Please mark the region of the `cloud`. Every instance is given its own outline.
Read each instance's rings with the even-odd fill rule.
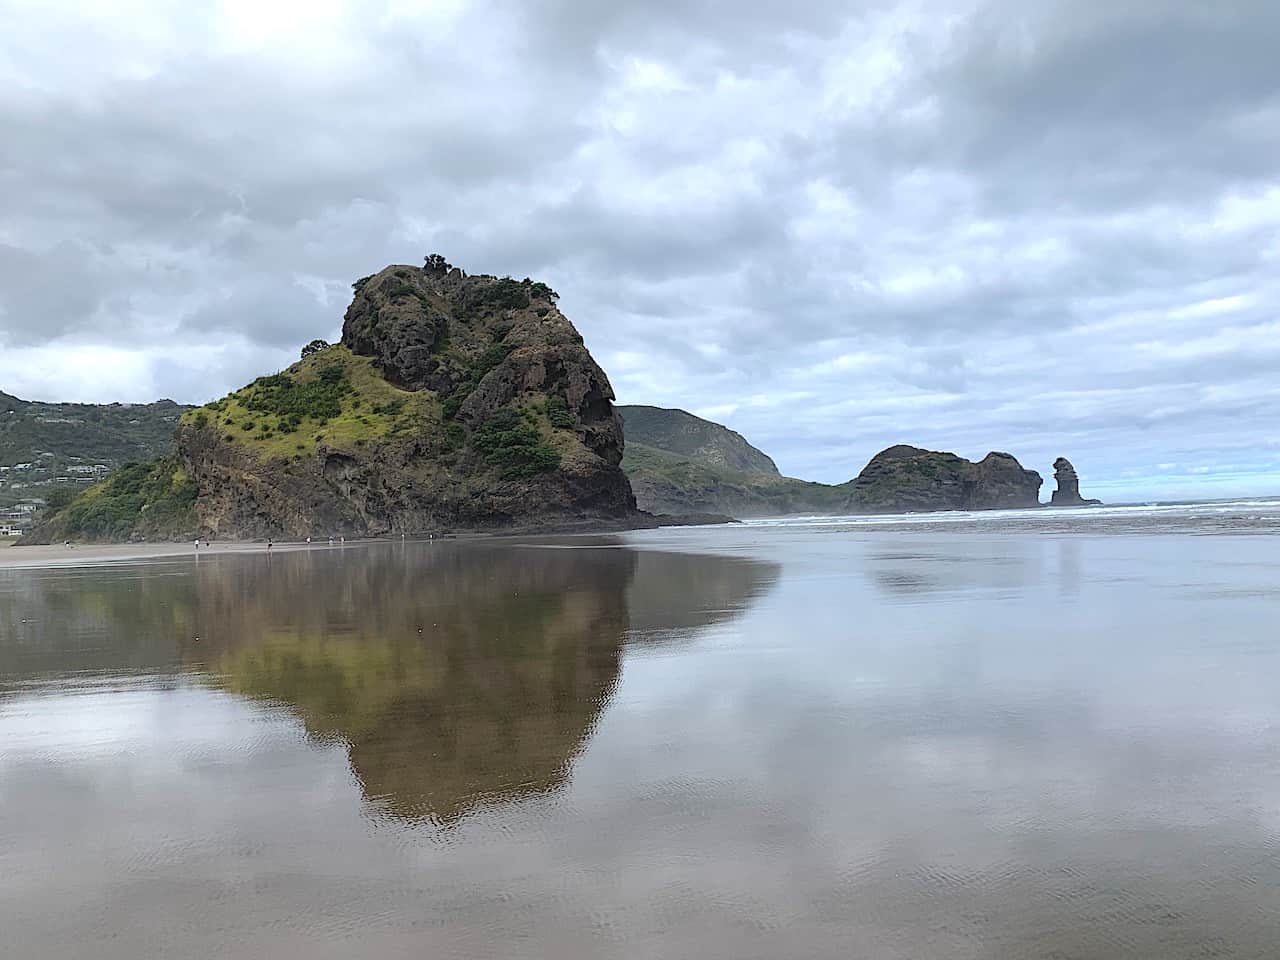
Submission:
[[[1278,457],[1275,324],[1280,253],[1280,97],[1274,58],[1280,15],[1273,4],[1129,0],[1103,5],[976,0],[804,4],[545,1],[517,5],[471,0],[421,5],[342,2],[191,5],[0,1],[7,30],[0,52],[0,344],[11,372],[3,388],[40,399],[209,399],[290,358],[304,341],[336,334],[354,278],[437,250],[470,270],[545,278],[612,378],[620,399],[716,413],[798,476],[844,481],[881,447],[904,440],[975,456],[1005,448],[1045,474],[1054,455],[1069,454],[1086,480],[1144,496],[1169,462],[1269,483]]]

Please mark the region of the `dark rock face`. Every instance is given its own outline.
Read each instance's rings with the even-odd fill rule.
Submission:
[[[1071,506],[1098,505],[1102,501],[1094,499],[1085,499],[1080,496],[1078,476],[1072,464],[1064,457],[1059,457],[1054,461],[1055,478],[1057,486],[1051,497],[1051,506]]]
[[[977,464],[951,453],[930,451],[906,445],[897,445],[878,453],[849,485],[850,493],[844,509],[853,513],[885,513],[1026,508],[1039,506],[1038,494],[1043,481],[1038,473],[1023,468],[1014,457],[1007,453],[991,452]]]
[[[542,284],[466,274],[460,270],[392,266],[357,283],[354,299],[345,316],[342,342],[308,362],[345,362],[352,377],[372,360],[371,376],[408,393],[392,428],[356,440],[330,439],[321,423],[306,422],[298,432],[300,453],[270,455],[231,428],[188,417],[178,429],[178,457],[200,491],[194,508],[202,530],[217,537],[254,538],[339,534],[359,536],[621,520],[637,517],[634,496],[621,468],[622,430],[607,377],[587,351],[578,332],[555,306],[555,294]],[[536,437],[553,466],[512,472],[477,438],[482,428],[499,422]],[[357,392],[343,400],[342,417],[372,424],[377,404]]]

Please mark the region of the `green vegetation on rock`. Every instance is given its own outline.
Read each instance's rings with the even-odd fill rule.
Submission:
[[[72,500],[33,533],[32,542],[55,542],[59,540],[108,540],[119,541],[169,537],[194,531],[197,526],[193,509],[198,490],[173,454],[149,463],[127,465]]]
[[[198,428],[209,426],[221,431],[228,442],[249,445],[255,454],[264,457],[294,458],[312,454],[322,445],[332,448],[351,448],[388,435],[407,432],[421,425],[423,418],[439,421],[438,407],[432,395],[411,393],[389,384],[378,373],[369,358],[356,356],[343,345],[333,345],[310,351],[305,358],[282,372],[265,376],[222,399],[186,413],[182,424]]]
[[[607,379],[568,320],[554,308],[554,291],[528,280],[469,275],[436,257],[424,268],[394,265],[356,282],[340,344],[308,343],[299,362],[183,415],[177,429],[174,465],[163,462],[148,467],[146,490],[113,486],[101,503],[86,495],[64,506],[41,524],[41,537],[74,527],[78,536],[96,539],[185,536],[189,529],[220,538],[302,537],[324,532],[363,535],[625,520],[636,516],[633,496],[621,469],[621,430]],[[162,476],[189,477],[190,488],[174,479],[163,491]]]
[[[473,433],[472,444],[483,453],[489,463],[500,468],[500,475],[505,480],[526,479],[556,468],[560,462],[560,454],[544,442],[537,430],[524,421],[513,409],[505,408],[498,411]]]

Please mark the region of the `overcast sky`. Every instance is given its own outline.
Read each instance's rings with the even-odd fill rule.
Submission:
[[[1049,478],[1055,455],[1073,458],[1089,492],[1109,498],[1280,492],[1280,12],[1275,0],[1008,0],[927,3],[734,0],[556,0],[345,3],[340,0],[94,3],[77,0],[0,0],[0,389],[31,399],[206,401],[289,362],[313,336],[336,339],[354,278],[437,251],[468,270],[548,281],[625,402],[681,407],[735,427],[797,477],[843,482],[880,448],[900,441],[976,456],[1006,449]]]

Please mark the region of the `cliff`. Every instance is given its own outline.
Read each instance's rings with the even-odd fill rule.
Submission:
[[[1007,453],[992,452],[977,464],[951,453],[930,451],[906,445],[896,445],[877,454],[850,484],[845,510],[850,513],[892,513],[949,510],[978,510],[1034,507],[1039,505],[1038,493],[1043,481],[1038,473],[1022,468],[1016,459]]]
[[[173,459],[149,465],[144,476],[110,479],[44,522],[30,539],[118,539],[199,534],[221,538],[295,537],[337,534],[356,536],[628,520],[637,517],[634,498],[622,468],[622,431],[608,380],[545,284],[488,276],[470,276],[433,256],[424,267],[392,266],[357,282],[339,345],[311,344],[297,364],[181,416]],[[170,519],[154,524],[147,515],[160,504]]]

